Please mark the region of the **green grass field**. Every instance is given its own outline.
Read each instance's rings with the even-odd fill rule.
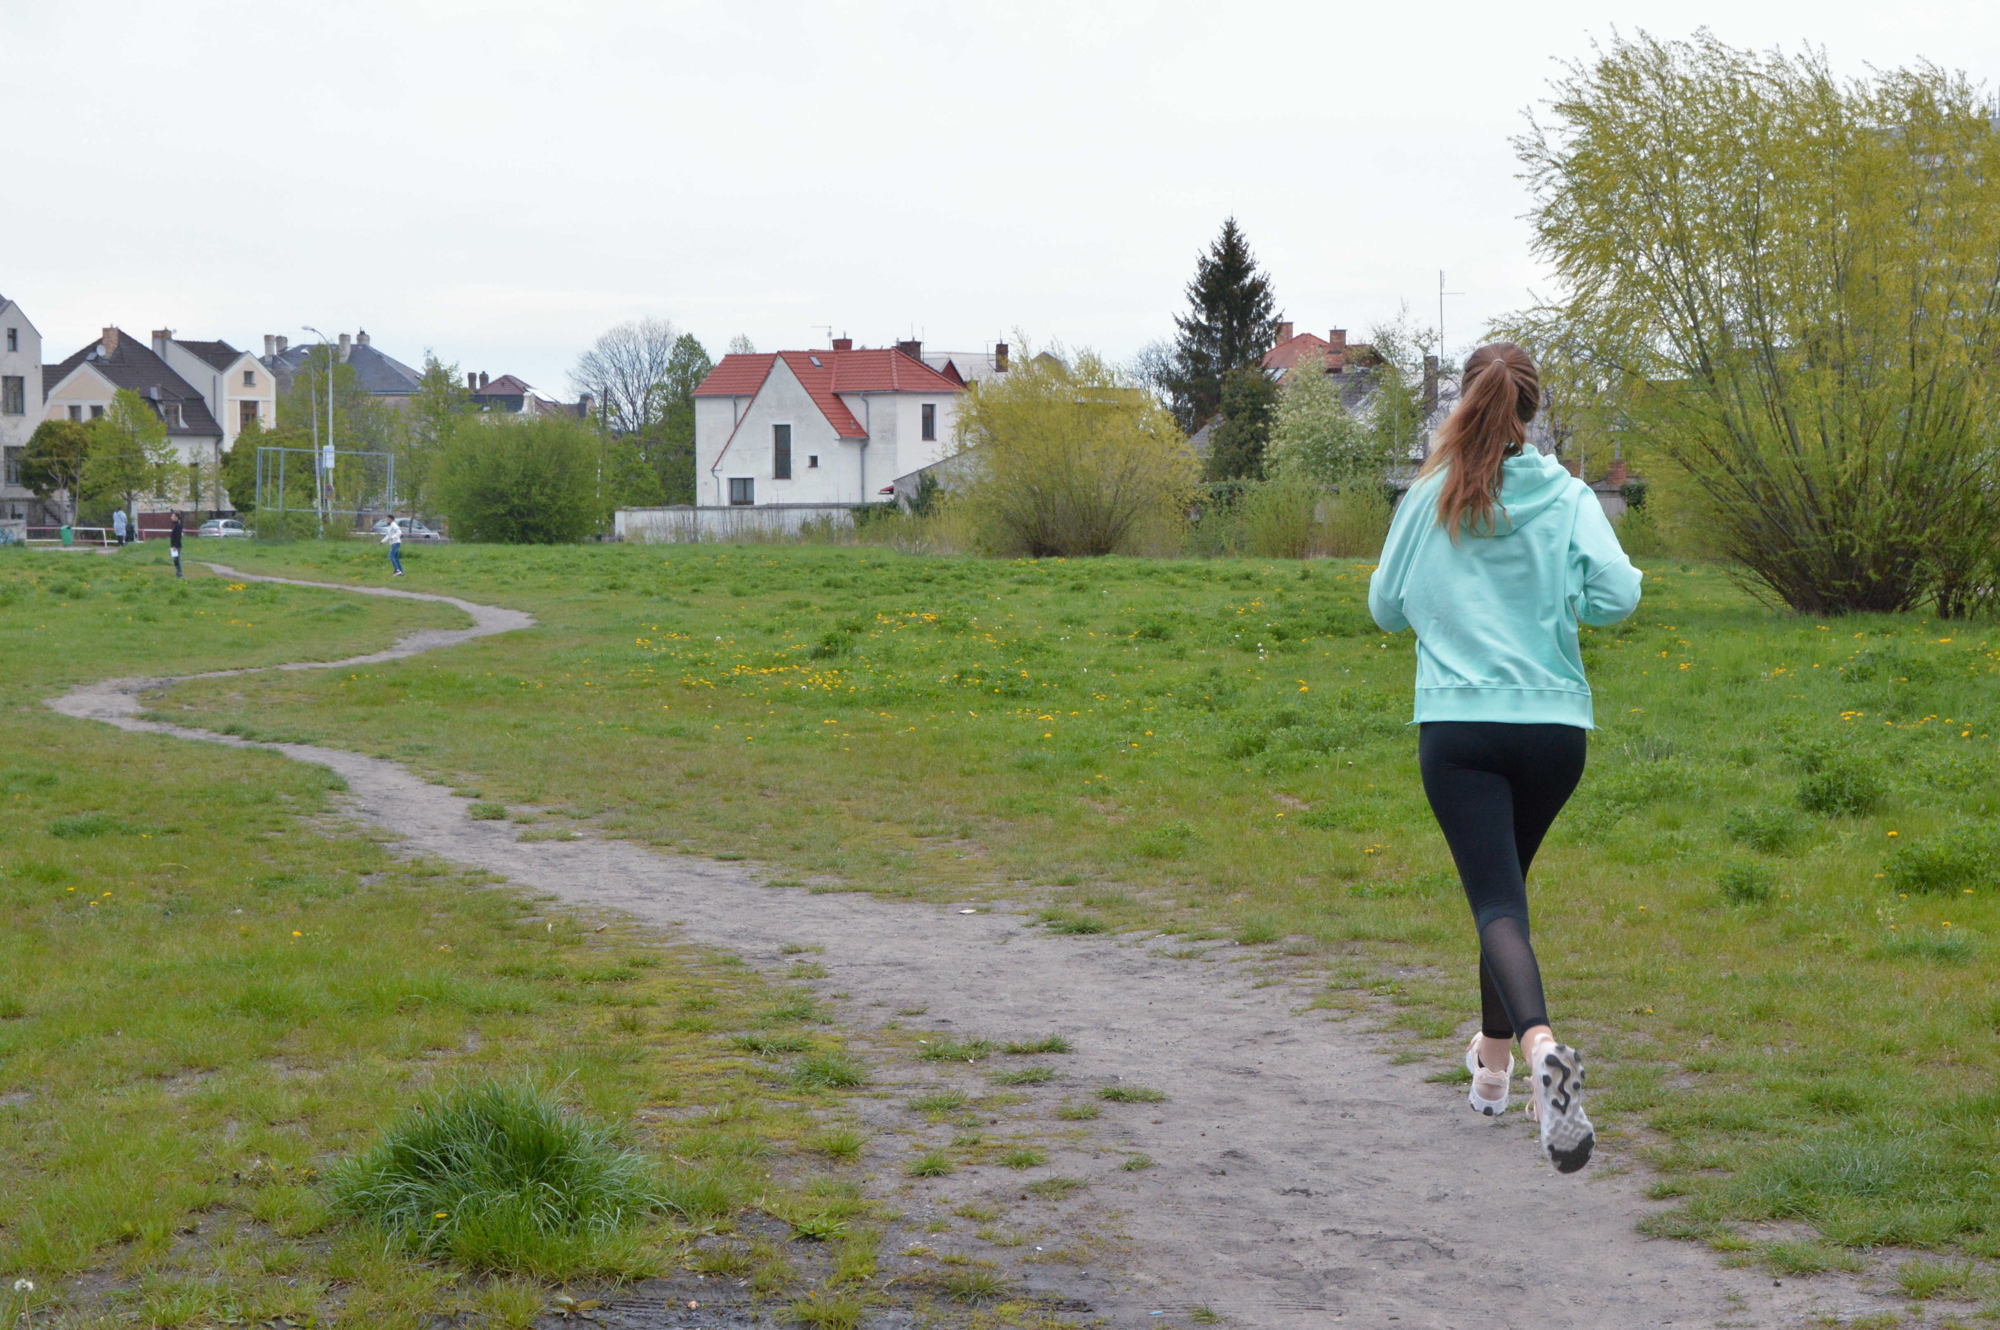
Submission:
[[[331,815],[336,776],[272,755],[123,732],[50,713],[40,702],[78,679],[370,652],[412,628],[463,623],[456,610],[194,576],[179,583],[151,550],[109,555],[0,554],[0,892],[9,925],[0,935],[0,1326],[298,1324],[409,1328],[441,1322],[520,1327],[547,1308],[564,1278],[672,1271],[724,1259],[759,1298],[859,1306],[850,1287],[872,1270],[878,1231],[852,1161],[865,1143],[843,1107],[842,1037],[814,1004],[725,958],[590,921],[438,864],[403,862]],[[407,1245],[336,1213],[328,1176],[432,1090],[528,1078],[605,1124],[609,1143],[635,1146],[660,1204],[640,1221],[568,1241],[460,1236],[442,1213]],[[835,1235],[833,1242],[787,1243],[793,1231]]]
[[[1367,564],[1265,561],[1006,562],[807,547],[599,547],[556,550],[450,547],[414,551],[405,584],[532,610],[540,626],[429,662],[181,686],[167,709],[247,734],[301,736],[393,756],[494,798],[546,806],[641,841],[751,857],[816,886],[933,898],[1031,895],[1061,932],[1154,928],[1269,945],[1324,985],[1319,1005],[1338,1015],[1392,997],[1406,1052],[1450,1067],[1476,1009],[1473,940],[1462,897],[1417,785],[1409,710],[1413,641],[1379,634],[1364,609]],[[1655,563],[1637,616],[1584,638],[1599,710],[1589,773],[1537,865],[1536,931],[1559,1029],[1592,1056],[1602,1122],[1641,1146],[1661,1194],[1686,1201],[1656,1227],[1797,1270],[1831,1259],[1817,1242],[1761,1245],[1744,1221],[1796,1220],[1837,1246],[1900,1244],[2000,1257],[2000,1094],[1994,1093],[2000,917],[1994,836],[2000,632],[1908,616],[1809,621],[1763,608],[1711,567]],[[304,544],[243,552],[243,566],[338,580],[381,581],[376,550]]]

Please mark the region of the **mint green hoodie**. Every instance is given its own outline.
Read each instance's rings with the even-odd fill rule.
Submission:
[[[1443,470],[1419,479],[1396,510],[1369,592],[1370,613],[1386,632],[1414,628],[1419,639],[1414,723],[1445,720],[1564,724],[1593,729],[1591,697],[1579,653],[1577,621],[1602,626],[1624,619],[1639,603],[1642,574],[1629,563],[1594,493],[1553,458],[1532,450],[1504,461],[1492,535],[1461,534],[1456,545],[1436,520]]]

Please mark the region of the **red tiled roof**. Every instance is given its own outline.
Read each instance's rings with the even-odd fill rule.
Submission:
[[[775,361],[781,357],[841,438],[866,438],[866,432],[838,395],[842,393],[910,392],[915,393],[960,393],[963,386],[900,351],[886,348],[853,350],[725,355],[694,392],[696,396],[753,396],[760,391]]]
[[[771,354],[727,353],[695,389],[694,396],[752,396],[760,389],[776,356]]]
[[[1265,356],[1262,361],[1263,368],[1284,371],[1288,371],[1296,366],[1299,360],[1309,354],[1317,354],[1323,361],[1334,362],[1333,348],[1331,342],[1312,333],[1301,333],[1277,344]]]

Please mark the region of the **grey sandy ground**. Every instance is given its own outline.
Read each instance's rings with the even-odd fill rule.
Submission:
[[[314,745],[263,744],[138,719],[141,692],[167,682],[150,678],[84,685],[48,703],[60,712],[133,730],[277,751],[332,768],[349,782],[358,815],[402,837],[403,850],[477,866],[576,904],[610,908],[769,964],[785,943],[822,943],[830,987],[852,995],[851,1014],[919,1007],[957,1031],[1071,1036],[1078,1080],[1121,1078],[1165,1090],[1167,1103],[1116,1107],[1098,1126],[1104,1149],[1150,1154],[1157,1168],[1101,1177],[1094,1191],[1126,1238],[1115,1272],[1052,1279],[1118,1325],[1143,1324],[1151,1312],[1207,1305],[1239,1326],[1563,1327],[1790,1326],[1821,1316],[1879,1312],[1884,1305],[1845,1280],[1777,1282],[1752,1270],[1725,1270],[1700,1246],[1643,1239],[1633,1225],[1649,1209],[1631,1176],[1606,1176],[1604,1156],[1583,1176],[1561,1178],[1540,1158],[1520,1117],[1492,1123],[1469,1112],[1460,1089],[1425,1084],[1426,1064],[1393,1066],[1353,1028],[1294,1013],[1285,987],[1255,988],[1238,967],[1169,961],[1130,939],[1060,937],[1026,927],[1027,918],[757,885],[745,866],[661,853],[613,839],[521,843],[509,823],[468,820],[465,802],[387,761]],[[420,633],[389,650],[320,668],[392,659],[530,625],[530,615],[444,597],[415,597],[449,602],[474,617],[471,630]],[[338,589],[410,597],[383,587]]]

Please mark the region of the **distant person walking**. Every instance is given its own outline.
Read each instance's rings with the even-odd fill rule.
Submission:
[[[393,576],[401,577],[405,574],[400,561],[400,546],[402,542],[402,529],[395,515],[391,512],[388,516],[381,542],[388,545],[390,558],[394,571]]]
[[[1529,928],[1526,875],[1541,841],[1582,776],[1593,707],[1579,652],[1577,621],[1604,626],[1627,617],[1638,605],[1642,575],[1626,558],[1594,493],[1553,458],[1523,445],[1542,396],[1536,368],[1525,351],[1509,342],[1482,346],[1465,362],[1460,403],[1440,430],[1437,446],[1394,516],[1370,590],[1370,612],[1386,632],[1415,628],[1417,643],[1415,719],[1422,784],[1467,892],[1479,938],[1482,1027],[1467,1049],[1471,1108],[1490,1117],[1507,1111],[1512,1084],[1511,1041],[1518,1036],[1531,1075],[1530,1115],[1539,1119],[1541,1146],[1561,1173],[1582,1169],[1594,1148],[1594,1130],[1583,1108],[1583,1058],[1553,1036]]]
[[[122,508],[114,511],[112,522],[115,542],[122,547],[127,543],[127,517],[125,512]]]

